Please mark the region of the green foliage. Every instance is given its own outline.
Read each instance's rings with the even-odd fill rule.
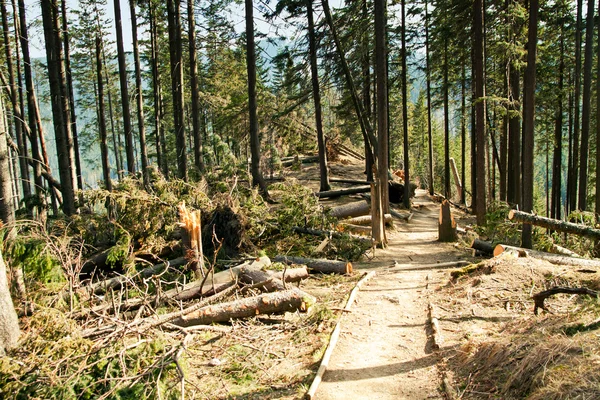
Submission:
[[[284,234],[288,234],[292,232],[292,228],[296,226],[316,228],[321,229],[326,225],[327,221],[317,197],[313,193],[310,189],[297,183],[289,185],[280,184],[274,185],[274,189],[282,190],[281,205],[276,211],[276,219],[279,227]]]
[[[18,237],[6,245],[5,258],[10,261],[11,268],[22,269],[28,278],[45,283],[58,283],[64,281],[64,276],[59,262],[48,253],[47,248],[47,243],[42,239],[35,237]]]
[[[507,203],[498,201],[492,203],[488,208],[486,225],[476,227],[476,231],[480,236],[488,238],[489,241],[495,242],[499,242],[512,245],[519,245],[520,241],[520,237],[519,224],[508,221],[508,214],[511,208]]]

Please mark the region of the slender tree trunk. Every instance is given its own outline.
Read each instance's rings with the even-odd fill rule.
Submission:
[[[127,171],[131,174],[136,172],[133,139],[133,134],[131,124],[131,120],[129,98],[127,73],[123,38],[120,0],[114,0],[115,23],[116,35],[117,53],[119,73],[120,89],[123,117],[123,124],[125,140],[125,144],[127,167]]]
[[[525,87],[524,96],[524,115],[523,148],[522,160],[523,170],[523,211],[528,212],[533,212],[534,166],[534,147],[535,95],[536,73],[537,31],[538,9],[539,7],[538,0],[530,0],[529,5],[529,16],[527,56],[527,64],[524,83]],[[522,231],[522,247],[527,248],[532,248],[532,226],[524,223]]]
[[[73,143],[71,133],[70,116],[61,42],[59,37],[58,8],[56,0],[41,0],[42,16],[44,28],[50,90],[58,161],[63,201],[63,211],[67,216],[75,213],[75,196],[76,182],[74,178],[75,173]]]
[[[202,146],[201,117],[200,102],[198,90],[198,76],[195,23],[194,4],[194,0],[187,0],[188,18],[189,58],[190,56],[190,77],[191,95],[192,121],[194,144],[194,155],[195,165],[198,171],[202,173],[204,170],[204,165],[202,153]]]
[[[463,185],[461,192],[461,196],[460,200],[461,204],[466,205],[466,191],[464,186],[466,185],[466,127],[467,123],[466,116],[466,88],[467,84],[466,79],[466,66],[464,61],[462,62],[461,83],[461,181]]]
[[[327,155],[325,139],[323,130],[321,101],[317,62],[317,50],[315,30],[313,15],[313,11],[312,0],[306,0],[307,8],[308,27],[309,51],[313,97],[315,109],[315,119],[317,134],[320,172],[320,191],[328,191],[331,187],[329,181],[327,161]]]
[[[600,163],[600,94],[600,27],[597,34],[597,57],[596,80],[596,172],[595,209],[596,216],[600,215],[600,169],[599,171]],[[600,15],[600,2],[599,0],[598,9]]]
[[[103,175],[106,191],[112,191],[112,184],[110,176],[110,169],[108,153],[107,136],[107,132],[105,118],[104,93],[104,87],[102,65],[103,67],[102,58],[102,42],[101,38],[98,34],[96,37],[96,67],[97,77],[98,99],[98,126],[100,137],[100,145],[102,165]]]
[[[137,25],[136,0],[129,0],[132,29],[132,41],[134,57],[136,89],[138,130],[140,146],[140,151],[142,171],[144,186],[148,188],[150,184],[150,176],[148,155],[146,139],[143,93],[140,58],[137,34]]]
[[[0,220],[5,225],[13,224],[15,220],[15,210],[13,200],[13,192],[12,185],[13,181],[10,172],[10,157],[8,143],[8,130],[5,121],[6,121],[4,113],[5,111],[3,102],[0,96]]]
[[[260,170],[260,143],[257,110],[256,85],[256,57],[255,52],[254,29],[253,6],[252,0],[245,0],[246,24],[247,56],[248,91],[249,113],[249,129],[251,156],[251,168],[253,185],[258,187],[263,197],[268,198],[269,196],[266,184]]]
[[[432,118],[431,83],[430,63],[429,42],[429,23],[428,2],[425,0],[425,41],[426,63],[426,81],[427,103],[427,114],[428,150],[429,162],[428,167],[429,189],[430,196],[434,194],[434,176],[433,172],[434,168],[433,161],[433,145],[432,122]]]
[[[83,189],[83,182],[79,147],[77,126],[73,85],[71,69],[70,54],[70,41],[68,32],[68,24],[67,7],[66,9],[67,0],[61,1],[62,26],[64,53],[64,58],[66,78],[70,115],[71,131],[73,142],[74,157],[77,186],[81,189]]]
[[[168,23],[171,76],[171,82],[173,97],[174,121],[174,125],[176,141],[176,148],[178,172],[178,177],[186,182],[188,178],[187,165],[187,155],[186,140],[184,126],[184,107],[183,84],[183,67],[181,29],[180,4],[180,0],[167,0]]]
[[[484,58],[483,49],[484,45],[483,30],[483,23],[484,9],[483,0],[475,0],[473,9],[474,13],[474,67],[475,103],[476,147],[475,170],[476,194],[475,211],[478,225],[485,225],[486,217],[486,197],[485,190],[486,186],[485,149],[485,115],[484,92]]]
[[[448,61],[448,35],[445,35],[444,42],[443,65],[443,88],[444,120],[444,194],[447,199],[451,199],[452,195],[451,191],[450,172],[450,143],[449,112],[449,92],[448,88],[449,84],[448,79],[448,68],[449,70]]]
[[[31,189],[29,181],[29,171],[26,158],[27,156],[26,143],[24,133],[24,127],[22,121],[17,117],[20,113],[20,104],[17,95],[17,86],[15,80],[15,74],[12,61],[12,52],[10,44],[9,28],[8,23],[8,13],[4,1],[1,6],[4,46],[5,51],[6,65],[8,72],[10,91],[10,99],[12,108],[13,120],[19,156],[19,169],[21,180],[21,185],[24,197],[29,197],[31,194]]]
[[[375,189],[374,197],[372,200],[372,208],[374,208],[372,226],[372,232],[373,238],[377,244],[383,247],[387,246],[387,241],[385,230],[384,216],[387,203],[387,196],[383,193],[388,191],[388,108],[387,85],[387,52],[386,29],[387,19],[386,0],[374,0],[375,28],[375,49],[376,69],[377,115],[377,172],[374,185]],[[405,157],[405,186],[408,186],[408,159]],[[406,149],[407,143],[404,144]]]
[[[502,129],[500,137],[500,143],[499,166],[500,176],[499,191],[500,201],[506,201],[507,183],[507,173],[508,141],[508,134],[509,116],[508,113],[502,117]],[[509,61],[505,59],[504,65],[505,69],[504,78],[504,94],[505,92],[509,98],[509,81],[508,77],[509,69]]]
[[[405,0],[401,0],[401,12],[402,16],[401,31],[402,87],[402,108],[403,130],[404,181],[403,205],[406,209],[410,209],[410,182],[411,184],[410,175],[409,142],[408,131],[408,77],[406,39],[406,9]],[[382,83],[382,90],[385,90],[386,96],[386,104],[385,102],[386,112],[389,116],[389,105],[387,101],[387,41],[385,41],[385,47],[382,51],[385,57],[384,60],[386,64],[386,76],[385,87]],[[386,192],[389,192],[389,186],[387,180],[387,162],[385,172],[386,176],[385,185]],[[386,213],[389,212],[389,196],[386,196]],[[389,117],[386,117],[386,129],[389,129]],[[387,19],[387,14],[383,23],[383,28],[386,29]],[[386,33],[384,30],[383,36],[384,40],[387,40]],[[382,0],[383,5],[387,5],[386,0]],[[381,139],[379,139],[379,145],[382,145]],[[378,85],[378,91],[381,89]]]
[[[556,219],[561,219],[561,202],[562,158],[563,106],[564,72],[564,33],[561,28],[560,49],[560,54],[558,84],[557,107],[555,121],[555,130],[553,154],[552,175],[552,192],[551,197],[552,201],[550,217]]]
[[[365,28],[362,33],[362,74],[363,80],[362,97],[365,116],[368,120],[371,120],[371,70],[369,48],[370,50],[370,43],[369,30]],[[364,141],[365,157],[365,172],[367,181],[372,182],[373,180],[373,164],[374,162],[368,141]],[[362,5],[362,15],[363,21],[368,21],[369,17],[370,19],[367,0],[363,0]]]
[[[583,0],[577,0],[576,32],[575,43],[575,49],[574,106],[574,125],[573,136],[572,159],[572,167],[570,176],[568,177],[567,188],[567,196],[570,211],[576,210],[578,207],[577,203],[579,168],[580,130],[580,108],[581,86],[581,51],[582,29],[582,16]]]
[[[579,180],[578,201],[578,208],[581,210],[587,210],[588,170],[589,146],[589,138],[591,114],[591,97],[592,75],[593,43],[594,17],[594,0],[588,0],[588,7],[586,29],[586,37],[585,48],[583,92],[582,105],[582,116],[581,139]]]

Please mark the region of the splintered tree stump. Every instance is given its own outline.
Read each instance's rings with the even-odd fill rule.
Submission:
[[[438,228],[439,236],[438,240],[442,242],[453,242],[457,240],[457,226],[455,221],[451,214],[450,205],[449,200],[444,200],[441,205],[440,209],[439,222]]]
[[[368,215],[370,211],[370,204],[364,200],[354,202],[334,207],[330,209],[329,214],[331,216],[337,218],[356,217],[361,216]]]
[[[185,327],[197,325],[204,325],[221,322],[226,322],[232,319],[247,318],[262,314],[269,314],[286,312],[290,312],[298,310],[304,312],[312,305],[316,302],[315,297],[295,288],[290,290],[280,291],[242,299],[230,302],[215,304],[204,307],[171,321],[175,325]]]
[[[352,274],[352,264],[349,262],[335,260],[321,259],[316,259],[297,257],[279,255],[274,258],[274,261],[290,264],[306,265],[311,270],[323,273]]]

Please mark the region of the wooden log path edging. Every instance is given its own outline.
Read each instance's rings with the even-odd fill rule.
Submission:
[[[341,327],[341,318],[338,318],[336,325],[330,337],[329,342],[322,359],[319,368],[311,385],[304,398],[307,400],[311,400],[315,398],[315,395],[319,385],[320,384],[328,366],[329,361],[339,338]],[[343,310],[345,311],[349,311],[356,298],[361,287],[364,284],[374,276],[376,275],[376,271],[371,271],[365,274],[355,286],[349,296],[346,304]]]

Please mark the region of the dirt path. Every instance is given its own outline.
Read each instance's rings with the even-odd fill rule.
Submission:
[[[320,386],[316,394],[317,400],[347,399],[442,399],[440,373],[437,366],[438,356],[432,351],[427,320],[427,303],[434,299],[436,287],[447,282],[447,271],[435,267],[436,263],[459,260],[452,246],[437,242],[437,230],[438,206],[431,202],[424,191],[418,191],[414,203],[415,207],[414,216],[410,223],[396,223],[397,230],[388,235],[389,247],[384,250],[377,250],[373,259],[356,267],[366,270],[376,270],[377,274],[362,287],[351,313],[342,316],[340,337]]]

